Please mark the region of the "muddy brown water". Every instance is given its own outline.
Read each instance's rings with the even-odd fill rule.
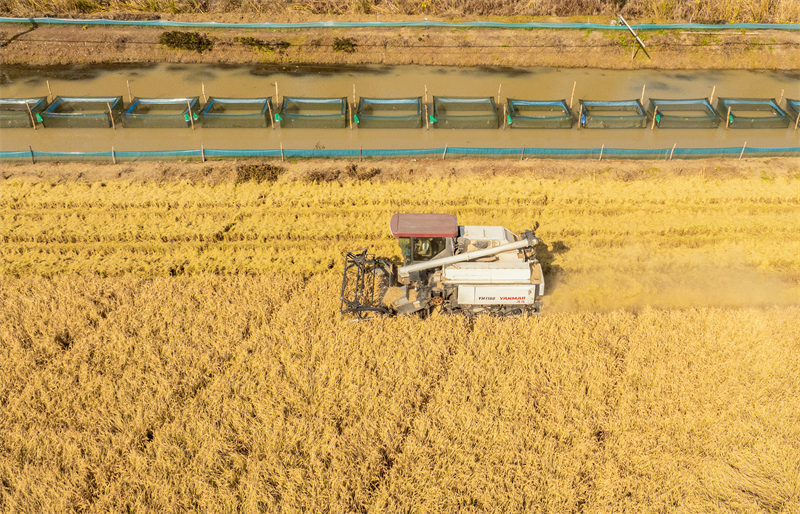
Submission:
[[[0,97],[47,96],[47,79],[55,96],[99,96],[122,95],[128,104],[127,80],[134,96],[163,98],[201,95],[204,83],[206,95],[222,97],[275,97],[277,82],[279,96],[346,97],[352,102],[354,85],[357,97],[424,97],[426,85],[429,104],[434,96],[495,96],[500,88],[501,106],[506,98],[545,100],[569,99],[575,82],[573,112],[578,110],[578,100],[628,100],[641,98],[643,85],[645,102],[651,97],[660,99],[708,97],[716,85],[715,97],[779,98],[783,89],[784,97],[800,98],[800,75],[796,72],[739,71],[680,71],[535,68],[470,68],[405,66],[280,67],[189,65],[159,65],[88,68],[16,68],[6,71],[0,89]],[[265,129],[204,129],[200,124],[194,129],[46,129],[5,129],[0,132],[0,149],[5,150],[79,151],[136,150],[168,150],[198,148],[239,149],[274,149],[283,144],[284,148],[373,149],[464,147],[534,148],[670,148],[674,145],[685,148],[750,147],[776,147],[799,146],[800,129],[760,129],[724,130],[724,123],[717,129],[579,129],[498,129]]]

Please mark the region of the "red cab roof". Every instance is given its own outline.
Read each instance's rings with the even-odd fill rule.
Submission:
[[[457,216],[448,214],[408,213],[402,214],[394,214],[391,219],[390,224],[390,229],[393,236],[398,237],[456,237],[458,233]]]

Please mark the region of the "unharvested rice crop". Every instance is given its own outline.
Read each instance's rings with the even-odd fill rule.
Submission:
[[[4,181],[0,195],[0,511],[399,512],[795,512],[800,510],[800,363],[798,359],[800,232],[798,178],[673,178],[630,181],[596,179],[558,180],[500,176],[403,182],[293,182],[220,184],[109,181],[104,183]],[[455,212],[462,223],[503,225],[518,232],[540,222],[541,252],[551,288],[543,316],[519,318],[408,317],[355,324],[337,314],[342,252],[370,245],[380,255],[397,255],[387,227],[390,214],[401,211]]]

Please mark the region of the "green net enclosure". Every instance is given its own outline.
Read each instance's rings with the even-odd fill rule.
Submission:
[[[335,98],[284,97],[279,116],[275,119],[279,120],[282,128],[345,128],[347,124],[348,112],[348,105],[346,97]]]
[[[717,110],[726,124],[726,128],[744,129],[753,128],[785,128],[789,126],[790,120],[789,115],[782,109],[778,105],[774,99],[742,98],[721,98],[717,102]]]
[[[790,123],[793,119],[796,122],[800,113],[800,100],[790,99],[786,98],[786,107],[787,112],[790,116]]]
[[[573,126],[574,120],[570,109],[565,100],[551,101],[537,101],[512,99],[507,99],[508,107],[508,123],[511,128],[564,128],[568,129]]]
[[[122,97],[64,97],[58,96],[51,105],[46,108],[41,114],[44,126],[50,128],[109,128],[114,127],[123,107]]]
[[[0,128],[32,128],[34,123],[40,123],[43,119],[41,114],[46,108],[48,104],[46,97],[35,97],[33,98],[0,98]]]
[[[718,114],[706,98],[700,99],[650,99],[648,113],[651,119],[655,118],[655,124],[660,128],[716,128],[719,123]]]
[[[610,101],[601,101],[579,100],[580,110],[579,114],[580,126],[586,128],[644,128],[647,124],[647,115],[640,101],[636,100]]]
[[[495,129],[499,127],[498,111],[493,97],[441,97],[433,96],[433,113],[430,120],[435,128],[470,129]]]
[[[354,121],[359,128],[404,128],[408,129],[419,128],[423,127],[423,113],[421,97],[410,98],[360,98]]]
[[[207,102],[201,113],[200,117],[204,128],[264,128],[270,125],[269,117],[272,112],[271,100],[267,98],[229,98],[209,97]]]
[[[123,126],[127,128],[186,128],[198,123],[200,107],[198,97],[174,98],[140,98],[136,97],[122,115]]]

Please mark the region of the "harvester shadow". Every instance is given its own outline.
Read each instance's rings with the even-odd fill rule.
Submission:
[[[538,260],[541,265],[545,280],[545,287],[546,295],[551,295],[553,290],[557,287],[563,276],[564,271],[562,267],[554,263],[558,256],[567,252],[571,249],[562,241],[555,241],[549,245],[544,241],[540,241],[536,247],[536,255]]]
[[[38,28],[38,24],[34,21],[30,20],[31,24],[30,28],[24,31],[18,33],[9,38],[8,40],[0,42],[0,48],[5,48],[17,39],[22,36],[31,32],[32,32]]]

